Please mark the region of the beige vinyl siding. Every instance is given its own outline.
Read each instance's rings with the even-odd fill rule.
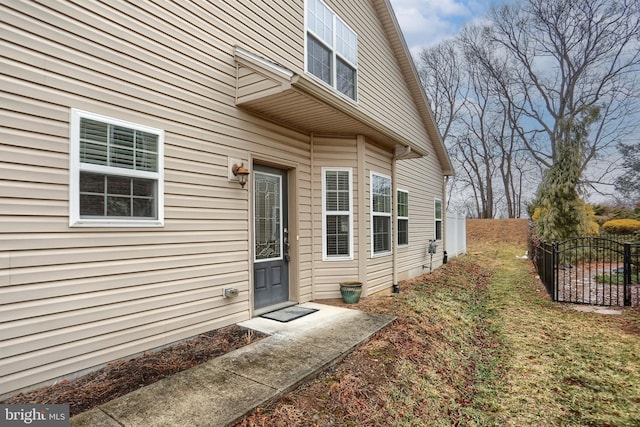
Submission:
[[[314,199],[314,260],[314,284],[315,290],[314,294],[316,299],[336,298],[340,297],[339,282],[353,280],[362,280],[359,273],[358,246],[365,243],[358,234],[358,213],[360,208],[357,203],[359,187],[357,161],[358,156],[356,138],[331,138],[315,136],[313,142],[314,168],[314,188],[317,195]],[[323,221],[322,196],[322,167],[330,168],[339,167],[352,167],[352,180],[353,226],[351,231],[353,235],[353,251],[351,260],[323,260],[323,242],[324,236],[322,226]]]
[[[345,280],[364,280],[367,284],[367,295],[392,287],[392,259],[391,255],[371,257],[370,231],[370,209],[369,182],[370,170],[387,175],[391,175],[391,153],[372,145],[368,144],[364,154],[365,182],[359,182],[359,177],[356,141],[336,139],[332,140],[315,137],[314,142],[314,163],[317,181],[314,186],[321,189],[321,166],[332,167],[338,167],[342,166],[353,167],[354,238],[354,259],[347,261],[322,261],[322,240],[316,243],[315,259],[316,285],[323,283],[322,287],[318,286],[317,298],[328,298],[339,297],[338,282]],[[321,198],[319,194],[316,204],[316,237],[322,238]],[[358,221],[361,216],[361,210],[365,210],[363,217],[366,223],[367,234],[362,237],[359,232],[360,226]],[[360,245],[365,247],[366,260],[364,261],[365,271],[359,270],[360,262],[359,256],[361,252]],[[365,191],[364,206],[359,205],[359,191]]]
[[[310,157],[310,151],[306,158],[307,163],[304,168],[300,167],[296,170],[297,182],[289,182],[289,186],[295,190],[296,200],[291,200],[291,190],[289,203],[290,215],[294,212],[298,229],[292,229],[292,232],[296,232],[295,236],[290,234],[292,261],[290,265],[297,267],[298,280],[297,283],[290,281],[290,288],[297,286],[299,293],[297,297],[299,302],[311,301],[313,297],[312,293],[314,284],[312,274],[313,242],[312,233],[312,203]],[[290,216],[290,224],[292,224],[292,219]],[[306,146],[310,150],[310,145]]]
[[[232,54],[234,44],[249,45],[302,69],[302,5],[274,2],[209,3],[206,10],[193,3],[154,4],[150,2],[107,4],[79,2],[18,2],[0,6],[5,23],[0,49],[2,102],[0,114],[0,395],[96,366],[249,318],[250,314],[249,191],[227,180],[227,156],[244,159],[265,157],[278,158],[296,167],[298,258],[299,299],[311,299],[311,181],[308,136],[272,124],[235,109],[235,67]],[[69,228],[69,123],[71,107],[165,130],[165,226],[161,228]],[[234,286],[240,290],[239,298],[222,299],[222,288]],[[244,26],[248,18],[257,24]]]
[[[427,248],[429,239],[435,239],[434,219],[434,199],[442,199],[444,208],[443,180],[440,165],[431,156],[423,158],[397,161],[397,186],[409,191],[409,246],[398,249],[397,259],[398,267],[398,280],[407,279],[428,271],[430,259]],[[443,241],[438,241],[437,253],[433,257],[433,269],[441,264],[444,248]],[[422,265],[427,266],[423,271]]]
[[[233,46],[240,46],[299,74],[304,74],[304,2],[267,2],[256,0],[229,2],[142,2],[88,3],[80,1],[16,2],[0,5],[4,26],[0,49],[0,238],[0,396],[28,386],[56,379],[251,317],[252,255],[251,191],[228,181],[228,157],[289,168],[289,200],[292,238],[291,287],[294,301],[338,297],[340,280],[365,280],[368,294],[392,287],[392,255],[371,257],[369,177],[371,170],[391,177],[392,154],[359,135],[326,136],[332,132],[332,117],[326,116],[327,135],[308,135],[274,124],[235,107],[236,69]],[[69,228],[69,124],[71,108],[164,130],[164,226],[155,228]],[[427,133],[371,2],[326,2],[359,36],[358,107],[383,125],[421,146],[428,143]],[[328,262],[322,260],[322,167],[353,167],[353,260]],[[432,233],[433,196],[441,198],[441,172],[434,155],[408,164],[418,169],[428,185],[401,171],[398,186],[410,191],[410,248],[398,255],[403,275],[422,263],[424,232]],[[224,287],[238,287],[241,295],[232,299],[221,298]],[[301,118],[314,112],[300,109]]]
[[[358,34],[358,105],[363,111],[399,134],[404,136],[426,150],[429,144],[429,138],[412,96],[406,83],[406,78],[401,71],[389,41],[382,27],[379,16],[373,6],[371,1],[353,2],[344,2],[337,0],[323,0]]]
[[[272,80],[266,79],[260,74],[246,67],[239,67],[238,72],[238,90],[237,95],[238,102],[243,102],[268,95],[272,93],[277,93],[280,89],[280,83]]]
[[[368,225],[367,229],[369,233],[366,242],[368,248],[367,253],[366,273],[367,275],[367,294],[371,294],[391,288],[393,284],[393,257],[391,253],[380,255],[372,255],[371,236],[371,191],[370,172],[372,172],[391,177],[392,172],[391,170],[392,154],[372,145],[368,145],[366,152],[367,177],[366,214]],[[392,236],[396,227],[391,220],[391,228]],[[396,208],[392,206],[392,212]]]

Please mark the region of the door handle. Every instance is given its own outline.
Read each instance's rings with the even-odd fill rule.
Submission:
[[[289,251],[290,247],[289,236],[288,228],[285,227],[283,230],[283,235],[284,255],[284,259],[286,262],[290,262],[290,256]]]

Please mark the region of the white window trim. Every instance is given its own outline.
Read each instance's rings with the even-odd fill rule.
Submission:
[[[70,208],[69,227],[164,227],[164,134],[163,130],[76,109],[71,109],[70,114],[70,170],[69,203]],[[112,173],[117,170],[121,172],[116,175],[152,179],[157,182],[157,219],[129,219],[107,218],[80,218],[80,172]],[[154,172],[131,170],[99,165],[92,165],[80,162],[80,118],[86,118],[156,134],[158,135],[158,172]]]
[[[305,0],[304,5],[304,66],[305,74],[324,86],[329,88],[334,92],[343,98],[357,105],[359,97],[358,94],[359,69],[357,59],[355,64],[350,61],[338,53],[336,47],[336,28],[335,21],[339,20],[351,31],[356,35],[356,46],[358,46],[358,33],[354,30],[342,19],[322,0],[321,1],[324,5],[332,14],[334,23],[333,27],[332,42],[333,46],[327,46],[322,38],[309,29],[307,13],[309,0]],[[308,71],[308,38],[306,34],[310,32],[321,43],[331,50],[332,64],[332,84],[328,84],[323,80],[312,73]],[[354,98],[351,98],[338,90],[337,85],[337,64],[336,59],[338,56],[355,68],[355,80],[354,84],[355,88]]]
[[[322,237],[323,261],[340,261],[353,260],[354,247],[353,224],[353,177],[352,168],[348,167],[324,167],[321,169],[322,191]],[[326,219],[327,215],[344,215],[346,211],[326,211],[326,179],[325,174],[330,171],[348,172],[349,186],[349,242],[349,256],[335,255],[327,255],[326,234],[327,227],[326,224]]]
[[[407,212],[407,216],[400,216],[400,212],[398,208],[398,200],[396,200],[396,208],[398,213],[397,218],[397,220],[407,220],[407,240],[409,241],[409,233],[408,234],[409,221],[408,210]],[[397,189],[396,194],[401,192],[407,194],[407,206],[409,203],[409,191],[407,190],[401,189]],[[401,243],[397,242],[398,247],[400,248],[404,248],[409,246],[409,242],[404,244],[399,244]],[[398,229],[398,233],[399,232],[399,228],[397,225]]]
[[[435,198],[434,201],[434,209],[433,213],[434,223],[434,240],[439,241],[443,241],[442,236],[444,232],[443,227],[443,218],[444,214],[443,209],[442,199]],[[441,231],[441,238],[437,239],[436,233],[437,227],[437,222],[439,221],[441,225],[440,227]],[[439,201],[440,205],[440,210],[441,218],[436,218],[436,206]]]
[[[372,171],[370,173],[370,180],[369,184],[370,188],[370,238],[371,258],[391,255],[393,253],[394,239],[394,232],[392,216],[394,208],[393,205],[394,201],[393,192],[393,183],[390,176]],[[389,180],[391,193],[390,192],[391,200],[391,212],[387,213],[381,212],[374,212],[373,207],[374,209],[373,178],[374,176],[381,177]],[[374,216],[384,216],[389,218],[390,230],[389,228],[390,239],[389,244],[390,250],[381,252],[374,252]]]

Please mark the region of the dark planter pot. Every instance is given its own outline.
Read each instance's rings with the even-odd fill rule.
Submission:
[[[355,281],[350,281],[346,282],[340,282],[340,288],[341,294],[344,302],[350,304],[354,304],[358,302],[360,298],[362,291],[362,283]]]

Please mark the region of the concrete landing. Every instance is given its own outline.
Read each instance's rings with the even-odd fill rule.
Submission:
[[[619,309],[615,309],[610,307],[589,305],[583,305],[577,304],[575,305],[569,305],[574,309],[580,312],[595,313],[609,315],[620,315],[624,312]]]
[[[306,303],[301,306],[318,309],[318,311],[287,323],[257,317],[238,325],[266,333],[270,336],[203,364],[182,372],[71,418],[71,426],[111,427],[134,426],[229,426],[257,407],[262,406],[308,380],[339,361],[355,348],[394,320],[391,316],[361,312],[356,310],[313,303]]]

